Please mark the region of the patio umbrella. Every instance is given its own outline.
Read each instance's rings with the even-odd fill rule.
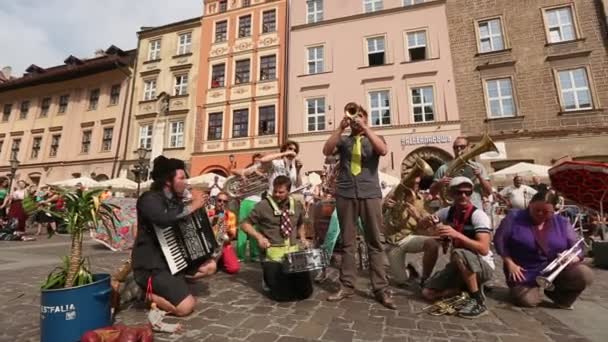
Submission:
[[[137,183],[127,178],[115,178],[113,179],[101,182],[96,186],[93,187],[98,188],[103,188],[112,187],[112,189],[117,190],[136,190],[137,188]]]
[[[559,192],[565,197],[583,206],[603,212],[603,208],[608,208],[608,163],[575,161],[568,161],[551,168],[549,171],[552,187]]]
[[[549,166],[542,165],[523,162],[521,162],[491,174],[491,178],[507,178],[515,176],[526,176],[530,177],[535,176],[542,178],[548,179],[548,174]]]
[[[398,178],[382,172],[379,172],[379,179],[380,183],[385,182],[388,187],[393,187],[399,184],[401,180]]]
[[[98,187],[99,183],[91,178],[87,177],[80,177],[78,178],[74,178],[62,181],[51,183],[50,185],[61,187],[76,187],[76,185],[80,183],[81,184],[86,188]]]
[[[188,179],[188,184],[189,184],[196,188],[211,188],[215,182],[215,178],[218,177],[218,185],[221,189],[226,179],[225,177],[218,175],[214,173],[207,173],[202,175]]]

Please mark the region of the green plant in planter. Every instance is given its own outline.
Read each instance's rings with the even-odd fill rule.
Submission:
[[[54,269],[48,276],[41,288],[46,289],[69,288],[69,287],[85,285],[94,282],[88,261],[82,256],[82,245],[84,234],[91,229],[97,227],[100,220],[104,222],[104,226],[109,236],[115,232],[114,219],[117,218],[114,210],[119,208],[114,205],[100,202],[99,195],[105,190],[98,189],[90,191],[72,190],[62,190],[58,192],[64,201],[64,210],[42,209],[63,221],[71,238],[70,255],[62,258],[62,265]]]

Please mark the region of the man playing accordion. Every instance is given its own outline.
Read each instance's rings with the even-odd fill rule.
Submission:
[[[302,204],[289,196],[291,181],[289,177],[280,175],[274,179],[272,196],[268,196],[256,205],[248,217],[242,224],[241,228],[249,235],[255,238],[263,254],[262,261],[264,288],[272,299],[279,301],[289,301],[307,299],[313,292],[312,280],[310,272],[288,273],[283,272],[283,261],[285,254],[299,251],[296,241],[298,234],[304,247],[308,247],[303,223],[304,217],[304,209]]]

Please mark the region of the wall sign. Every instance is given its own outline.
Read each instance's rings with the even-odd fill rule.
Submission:
[[[405,137],[401,138],[401,143],[402,147],[410,145],[425,145],[438,144],[449,143],[453,140],[451,136],[437,135],[433,135],[431,136],[421,136]]]

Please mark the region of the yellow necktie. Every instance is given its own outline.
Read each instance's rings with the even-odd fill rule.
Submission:
[[[353,147],[351,161],[351,171],[352,175],[356,176],[360,174],[361,172],[361,136],[356,136],[355,138],[355,142]]]

